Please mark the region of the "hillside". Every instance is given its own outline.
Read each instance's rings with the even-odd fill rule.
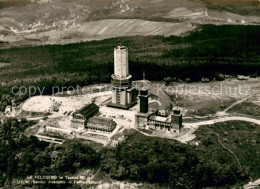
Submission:
[[[120,36],[147,35],[182,35],[194,29],[197,24],[253,24],[260,23],[259,15],[260,3],[253,1],[240,2],[232,1],[218,1],[206,0],[202,1],[188,0],[145,0],[141,1],[135,0],[99,0],[97,1],[89,0],[24,0],[20,1],[14,0],[5,0],[0,2],[0,41],[7,41],[14,45],[58,44],[85,41],[115,37]],[[123,22],[126,21],[127,26],[122,26],[117,22]],[[180,23],[176,28],[173,23]],[[146,27],[151,24],[153,27]]]
[[[260,5],[259,1],[255,0],[202,0],[209,8],[216,9],[222,11],[226,11],[231,12],[236,14],[254,16],[259,16],[260,14]]]

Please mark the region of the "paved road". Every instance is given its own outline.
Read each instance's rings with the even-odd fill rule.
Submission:
[[[212,125],[216,123],[224,122],[229,121],[243,121],[258,124],[256,125],[260,125],[260,120],[252,118],[237,116],[229,116],[231,117],[226,117],[216,118],[211,120],[203,121],[192,123],[183,123],[184,127],[186,126],[187,127],[196,127],[206,125]]]
[[[255,189],[260,188],[260,179],[257,180],[253,182],[249,182],[248,184],[244,185],[244,189]]]

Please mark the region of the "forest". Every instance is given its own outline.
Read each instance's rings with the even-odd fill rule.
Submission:
[[[24,135],[24,130],[36,123],[25,120],[9,119],[0,125],[0,136],[1,140],[0,145],[0,186],[12,184],[17,179],[22,179],[32,175],[53,175],[62,176],[75,174],[78,169],[90,169],[95,170],[99,169],[113,179],[130,181],[148,183],[163,187],[180,188],[195,188],[218,187],[240,186],[249,180],[249,172],[239,167],[232,156],[225,151],[213,148],[215,140],[210,142],[204,141],[199,147],[185,144],[172,140],[145,136],[134,130],[130,130],[125,133],[126,140],[122,142],[115,148],[105,147],[99,151],[95,151],[92,147],[77,142],[66,145],[51,144],[40,141],[34,136],[28,137]],[[60,186],[61,187],[70,186],[69,184]],[[256,176],[260,176],[255,169]],[[55,186],[43,185],[44,186],[54,187]],[[212,148],[207,148],[209,144]]]
[[[82,86],[97,83],[110,82],[113,71],[113,48],[119,45],[126,45],[129,49],[129,62],[130,72],[135,80],[141,79],[144,71],[147,79],[159,81],[168,78],[168,81],[174,80],[183,81],[187,80],[191,81],[199,81],[203,78],[207,78],[208,80],[219,79],[219,75],[227,74],[234,76],[239,74],[257,77],[260,71],[260,26],[250,26],[228,25],[226,26],[204,25],[199,27],[188,35],[179,37],[173,36],[168,37],[158,36],[136,36],[115,38],[98,41],[83,42],[74,44],[58,45],[50,45],[30,47],[14,47],[7,49],[0,49],[0,62],[10,63],[10,66],[0,68],[0,97],[1,101],[0,108],[3,111],[6,105],[10,105],[12,99],[18,103],[28,98],[28,94],[23,95],[19,94],[14,95],[11,91],[13,86],[37,86],[41,88],[45,87],[44,94],[51,94],[51,86]]]
[[[248,180],[249,175],[245,171],[241,170],[230,155],[223,151],[214,156],[209,156],[211,149],[203,150],[195,146],[183,144],[179,142],[172,140],[153,137],[147,137],[133,130],[128,136],[126,140],[114,149],[105,149],[101,157],[101,168],[113,178],[121,180],[140,181],[150,183],[155,183],[162,187],[179,188],[195,188],[218,187],[227,187],[235,184],[239,186],[244,181]]]
[[[22,179],[32,175],[58,175],[64,176],[64,174],[72,174],[81,168],[94,168],[99,165],[99,158],[100,156],[96,151],[89,147],[79,143],[71,144],[66,148],[54,145],[38,140],[38,138],[33,136],[29,137],[25,136],[24,131],[35,123],[24,119],[20,120],[10,118],[0,125],[0,140],[1,138],[0,147],[0,185],[3,186],[17,183],[11,183],[16,179]]]

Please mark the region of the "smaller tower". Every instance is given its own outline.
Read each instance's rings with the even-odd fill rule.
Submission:
[[[139,113],[144,113],[145,115],[148,111],[148,97],[149,99],[148,89],[143,88],[143,89],[140,90],[138,98],[139,98]]]
[[[148,98],[149,98],[148,89],[142,88],[139,92],[138,98],[139,102],[139,110],[137,114],[135,116],[135,124],[137,128],[145,128],[147,127],[148,117],[149,117],[151,113],[149,113],[149,109]]]
[[[171,115],[171,121],[172,127],[174,130],[181,131],[182,127],[183,129],[182,120],[182,115],[180,110],[173,110],[173,113]]]

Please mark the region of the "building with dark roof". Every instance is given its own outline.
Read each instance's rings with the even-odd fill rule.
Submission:
[[[152,130],[158,130],[170,132],[175,133],[179,133],[183,127],[182,122],[182,115],[180,111],[176,110],[175,109],[169,117],[165,117],[154,115],[150,115],[152,116],[148,117],[147,124],[148,128]]]
[[[158,92],[156,88],[150,88],[150,90],[147,89],[143,87],[140,91],[138,96],[139,100],[139,109],[138,113],[135,115],[135,123],[137,128],[142,129],[148,129],[156,131],[163,131],[173,133],[179,133],[182,129],[183,128],[182,121],[182,115],[180,111],[178,110],[173,110],[172,112],[172,104],[170,99],[168,95],[163,92],[165,91],[159,91]],[[148,99],[150,96],[152,100],[160,101],[160,106],[156,106],[156,108],[149,107]],[[141,83],[142,85],[142,82],[137,82],[136,81],[137,85]]]
[[[113,131],[116,127],[116,122],[109,118],[95,117],[92,118],[91,117],[87,123],[86,128],[86,129],[92,131],[108,132],[109,133],[113,132]]]
[[[179,133],[182,129],[183,128],[182,121],[182,115],[180,111],[173,111],[170,115],[166,117],[158,115],[158,112],[148,112],[144,114],[145,113],[137,113],[136,116],[136,127],[140,129],[148,129],[156,131],[165,131],[171,133]]]
[[[91,103],[87,105],[73,113],[73,118],[71,122],[71,127],[77,129],[82,128],[80,129],[84,129],[87,122],[91,117],[93,117],[99,113],[99,105],[98,107],[95,103]]]

